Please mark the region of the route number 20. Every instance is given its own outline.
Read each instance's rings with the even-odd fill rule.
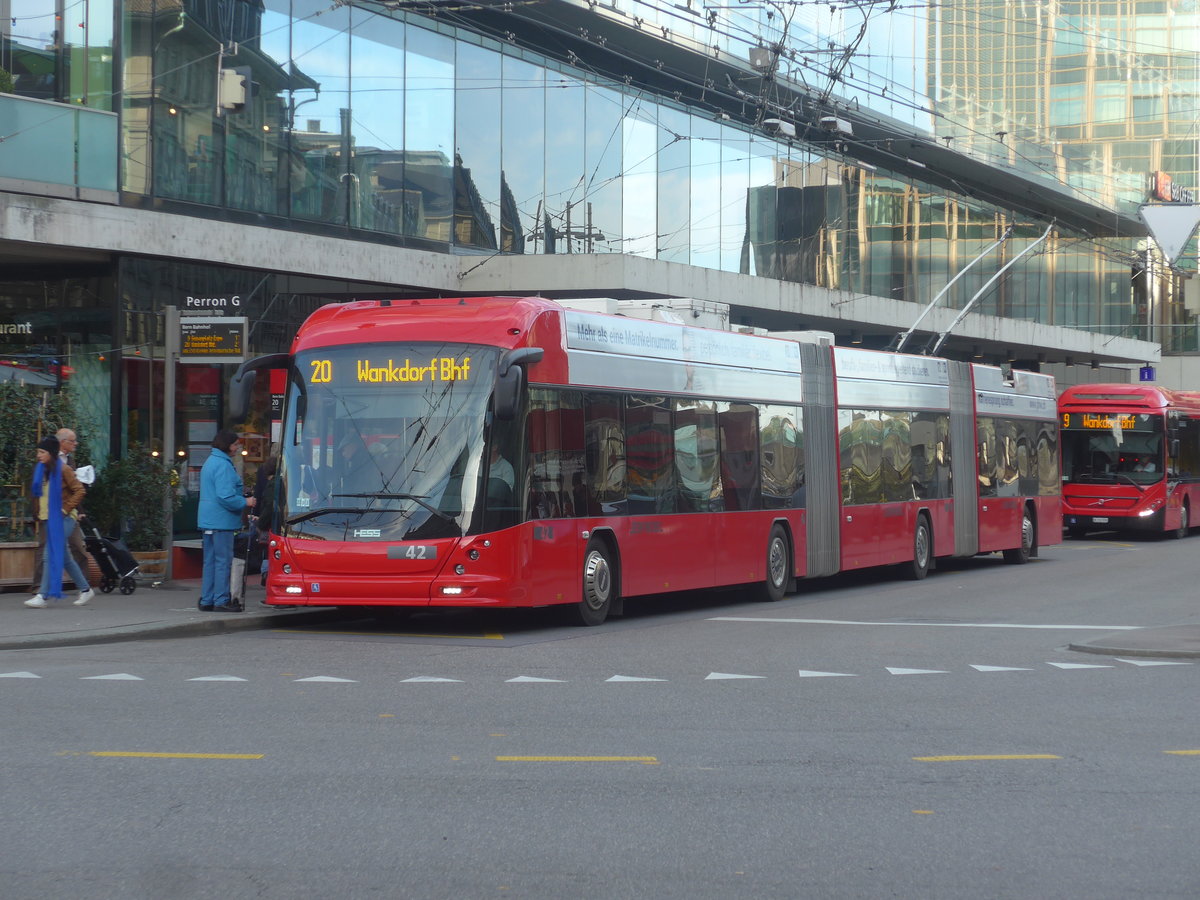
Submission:
[[[311,361],[312,370],[311,383],[328,383],[332,381],[332,368],[331,361],[327,359],[319,359]]]

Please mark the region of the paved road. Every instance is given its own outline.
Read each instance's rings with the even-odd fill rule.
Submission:
[[[667,599],[602,629],[563,628],[544,616],[421,616],[384,625],[353,621],[180,640],[0,653],[6,796],[0,843],[5,898],[94,897],[932,897],[1195,897],[1200,881],[1193,840],[1200,744],[1195,715],[1197,663],[1075,653],[1068,644],[1120,628],[1196,621],[1189,543],[1096,541],[1069,543],[1024,568],[981,560],[944,569],[920,584],[866,575],[817,585],[776,605],[745,603],[733,594]]]

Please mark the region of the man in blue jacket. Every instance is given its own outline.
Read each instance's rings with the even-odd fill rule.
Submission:
[[[212,441],[212,449],[201,470],[197,524],[202,533],[203,557],[203,575],[199,609],[206,611],[238,612],[232,604],[230,585],[235,533],[242,527],[242,513],[255,505],[255,498],[244,496],[243,482],[234,465],[232,456],[240,442],[239,436],[231,430],[221,430]]]

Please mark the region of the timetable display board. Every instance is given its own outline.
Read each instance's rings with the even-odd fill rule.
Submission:
[[[180,361],[184,363],[240,363],[245,361],[247,317],[195,317],[189,316],[180,318],[180,332],[179,349]]]

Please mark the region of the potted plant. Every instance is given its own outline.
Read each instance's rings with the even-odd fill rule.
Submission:
[[[127,449],[124,457],[108,462],[88,492],[85,504],[89,519],[105,536],[120,537],[138,560],[144,574],[165,574],[166,545],[171,533],[171,518],[163,502],[170,496],[173,512],[181,499],[175,489],[177,474],[171,466],[136,442]]]

